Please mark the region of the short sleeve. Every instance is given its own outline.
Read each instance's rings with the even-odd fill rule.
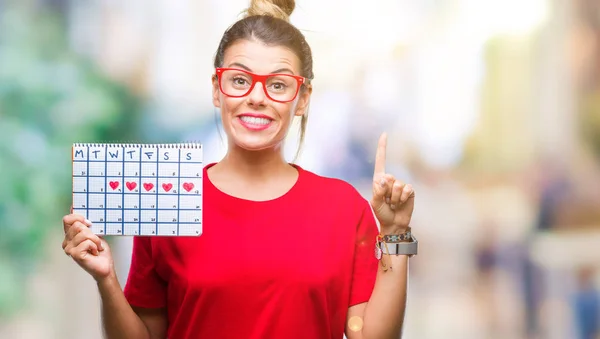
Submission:
[[[365,202],[361,217],[356,232],[356,236],[352,278],[351,284],[350,301],[349,306],[351,306],[369,301],[374,287],[378,268],[378,261],[374,256],[375,243],[378,232],[377,225],[369,203],[363,200]]]
[[[152,251],[152,243],[150,237],[134,237],[131,264],[126,284],[124,290],[125,297],[132,306],[147,308],[158,308],[166,306],[166,284],[164,280],[160,278],[155,269],[155,262]]]

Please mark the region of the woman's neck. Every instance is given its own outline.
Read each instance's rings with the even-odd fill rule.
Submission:
[[[231,145],[225,157],[218,163],[219,171],[239,177],[243,177],[256,180],[256,179],[273,177],[273,176],[292,169],[286,161],[283,155],[282,147],[271,148],[259,151],[251,151],[245,150],[235,145]]]
[[[210,178],[211,183],[221,191],[231,196],[252,201],[266,201],[280,197],[289,192],[299,178],[300,172],[285,161],[281,148],[258,151],[248,151],[235,146],[230,147],[225,157],[218,163],[208,169],[207,174]]]

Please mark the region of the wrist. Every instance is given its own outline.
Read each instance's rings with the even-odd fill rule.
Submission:
[[[118,285],[119,284],[118,279],[115,272],[112,272],[108,274],[108,275],[100,277],[94,277],[96,283],[99,288],[104,288],[109,287],[116,284]]]
[[[377,259],[381,260],[381,259],[384,254],[397,256],[404,255],[410,257],[417,254],[418,250],[418,241],[413,235],[409,226],[403,233],[398,234],[380,233],[377,237],[375,254]],[[382,262],[384,269],[384,271],[387,270],[387,266]]]
[[[408,228],[405,232],[398,234],[388,234],[380,233],[377,238],[378,242],[390,243],[394,243],[413,242],[414,240],[412,232],[410,228]]]
[[[411,231],[411,227],[407,225],[399,226],[401,225],[393,225],[387,226],[381,225],[380,229],[381,229],[380,233],[383,235],[401,235]]]

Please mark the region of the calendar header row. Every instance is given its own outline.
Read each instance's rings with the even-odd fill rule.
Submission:
[[[100,144],[92,145],[73,145],[73,161],[100,161],[131,162],[195,162],[202,163],[202,149],[199,147],[187,147],[176,145],[161,145],[153,147],[146,145],[125,146],[117,147],[113,145],[104,145]]]

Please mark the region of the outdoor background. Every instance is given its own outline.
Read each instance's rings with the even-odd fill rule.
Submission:
[[[420,241],[420,254],[412,259],[405,338],[589,339],[599,323],[600,247],[600,0],[328,0],[298,0],[292,22],[304,32],[314,52],[315,78],[306,145],[298,163],[307,169],[350,181],[368,197],[377,137],[383,131],[389,132],[388,170],[414,185],[417,193],[413,228]],[[211,105],[212,59],[222,33],[248,5],[246,0],[124,0],[0,0],[0,338],[100,339],[99,301],[94,281],[62,252],[62,217],[70,208],[72,142],[174,142],[196,140],[205,144],[205,162],[218,161],[226,149],[217,128],[218,112]],[[131,238],[111,239],[122,284],[129,266]],[[297,134],[295,126],[286,148],[291,162],[296,146]]]

